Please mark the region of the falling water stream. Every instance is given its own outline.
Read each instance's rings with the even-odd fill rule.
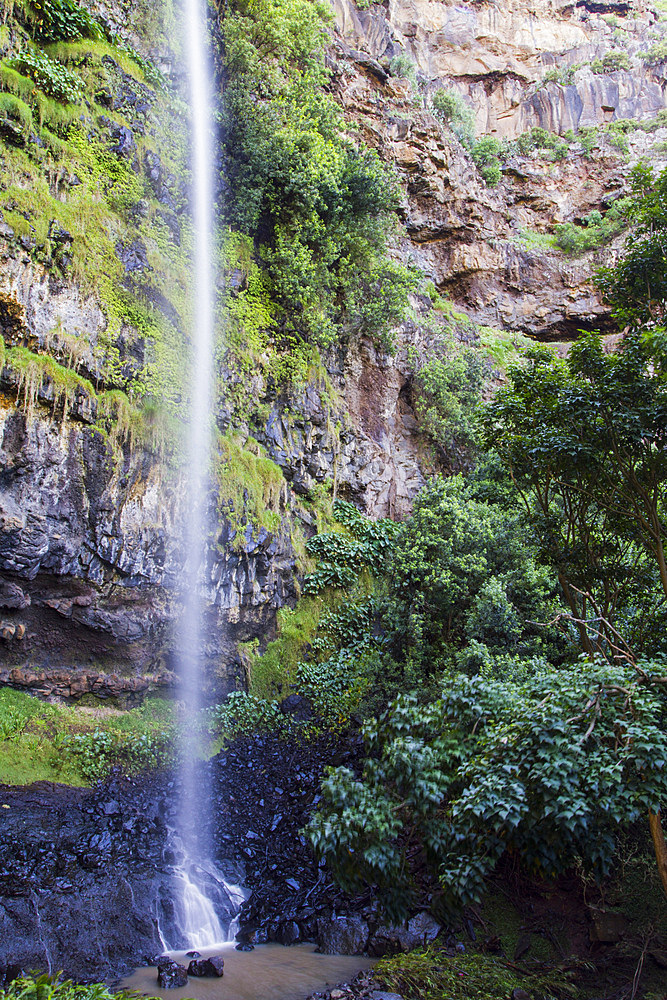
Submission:
[[[203,671],[202,650],[205,640],[202,593],[208,532],[207,507],[212,437],[215,273],[213,263],[214,163],[213,112],[214,78],[209,50],[205,0],[184,0],[185,57],[188,76],[192,129],[193,302],[191,328],[191,350],[190,415],[187,438],[187,516],[184,535],[185,567],[182,583],[183,615],[180,625],[179,654],[180,695],[184,708],[180,754],[180,793],[178,827],[172,838],[176,856],[175,880],[176,896],[174,901],[182,938],[188,948],[201,948],[227,941],[235,931],[231,917],[237,912],[244,895],[238,887],[228,884],[211,860],[211,845],[205,842],[209,824],[210,796],[201,786],[197,762],[202,756],[195,723],[200,712]]]

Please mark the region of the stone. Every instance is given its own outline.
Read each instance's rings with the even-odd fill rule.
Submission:
[[[281,944],[285,946],[289,946],[298,942],[301,936],[298,924],[294,921],[287,921],[280,925],[276,934],[276,940]]]
[[[185,967],[174,961],[168,963],[164,963],[158,966],[158,970],[157,981],[159,986],[164,989],[168,989],[181,988],[187,985],[188,979],[188,971]]]
[[[254,945],[248,942],[240,942],[235,946],[235,950],[242,952],[249,952],[254,950]]]
[[[403,1000],[402,996],[396,993],[392,993],[383,991],[375,991],[370,993],[369,1000]]]
[[[292,716],[296,721],[308,721],[314,716],[314,711],[311,702],[305,697],[296,693],[289,695],[280,702],[279,708],[283,714]]]
[[[224,960],[219,956],[205,958],[197,958],[190,961],[187,971],[188,975],[195,977],[222,977],[224,973]]]
[[[368,952],[376,957],[399,952],[406,952],[435,940],[441,929],[441,925],[428,913],[422,912],[417,914],[401,925],[380,925],[372,935],[368,943]]]
[[[186,957],[188,957],[192,959],[195,958],[200,958],[201,954],[197,951],[196,950],[193,950],[186,952]]]
[[[369,927],[366,921],[360,915],[338,916],[334,915],[328,918],[319,918],[317,922],[317,934],[319,949],[323,954],[359,955],[365,952],[369,936]]]
[[[590,938],[592,942],[605,943],[616,943],[622,938],[628,926],[628,919],[621,913],[599,909],[594,907],[589,907],[588,912],[592,922],[590,929]]]

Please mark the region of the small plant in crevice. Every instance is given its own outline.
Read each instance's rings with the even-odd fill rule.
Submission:
[[[464,145],[470,145],[474,140],[475,119],[473,110],[467,105],[462,95],[455,91],[442,88],[435,91],[432,97],[433,112],[447,124]]]
[[[599,75],[612,73],[621,70],[631,70],[631,61],[628,53],[622,50],[607,52],[602,58],[593,60],[590,64],[590,68],[592,72]]]

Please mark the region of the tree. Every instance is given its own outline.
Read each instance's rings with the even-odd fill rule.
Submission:
[[[664,317],[667,298],[667,169],[656,177],[651,166],[639,163],[630,174],[632,196],[626,211],[627,216],[633,224],[633,229],[627,238],[620,258],[616,265],[599,270],[595,278],[605,301],[611,306],[614,315],[621,325],[660,320]]]
[[[501,505],[475,498],[477,483],[470,487],[461,476],[432,479],[416,499],[412,515],[401,527],[397,536],[391,564],[391,577],[396,627],[408,654],[426,677],[442,669],[448,658],[471,638],[479,639],[494,652],[525,656],[545,652],[545,633],[529,623],[549,617],[554,608],[554,587],[548,570],[537,561],[537,555],[524,514],[516,505],[509,511]]]
[[[316,850],[328,860],[342,885],[351,888],[376,883],[392,916],[402,917],[414,890],[416,873],[424,861],[439,886],[439,901],[448,910],[479,899],[485,879],[505,852],[513,854],[530,870],[552,877],[578,861],[600,875],[610,870],[617,833],[645,813],[659,823],[658,805],[667,798],[667,734],[664,727],[665,701],[650,664],[631,665],[584,661],[568,668],[543,667],[521,681],[459,676],[449,683],[439,700],[425,707],[413,696],[399,696],[379,721],[367,724],[364,731],[369,756],[359,779],[347,768],[332,769],[322,787],[323,802],[307,831]],[[664,857],[661,875],[666,892]]]
[[[575,619],[587,617],[575,587],[584,592],[595,591],[605,618],[613,619],[621,613],[645,614],[647,584],[651,603],[655,604],[652,582],[667,596],[666,526],[664,516],[667,493],[667,371],[650,344],[640,333],[627,334],[618,350],[607,354],[597,334],[584,335],[574,346],[564,362],[545,349],[532,349],[524,364],[510,372],[508,386],[499,391],[486,413],[487,437],[504,459],[543,544],[557,568],[563,594]],[[589,653],[600,647],[584,627],[580,628],[581,643]],[[664,613],[664,601],[657,601]]]

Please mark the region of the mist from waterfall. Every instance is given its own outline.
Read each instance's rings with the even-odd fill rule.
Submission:
[[[214,392],[214,303],[216,279],[213,257],[214,195],[214,137],[213,120],[214,78],[206,20],[207,0],[184,0],[185,63],[187,68],[192,127],[191,138],[193,254],[193,279],[189,400],[190,412],[187,436],[186,520],[183,542],[185,564],[182,582],[182,614],[178,646],[180,697],[185,711],[181,724],[179,821],[173,839],[177,859],[175,869],[175,910],[186,947],[200,948],[218,944],[232,937],[231,916],[237,911],[243,896],[239,888],[227,884],[211,861],[210,826],[210,789],[202,787],[198,763],[203,754],[197,723],[202,706],[201,694],[203,666],[206,554],[209,526],[207,514],[210,479]]]

